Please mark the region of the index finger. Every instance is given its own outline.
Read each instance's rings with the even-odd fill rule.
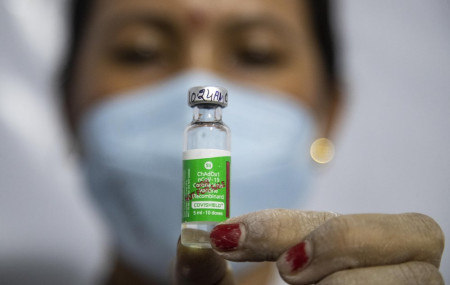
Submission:
[[[275,261],[285,251],[296,244],[311,232],[331,218],[338,216],[338,214],[329,212],[320,212],[280,209],[269,209],[251,213],[230,219],[216,226],[211,233],[211,243],[213,247],[220,255],[229,260],[236,261]]]

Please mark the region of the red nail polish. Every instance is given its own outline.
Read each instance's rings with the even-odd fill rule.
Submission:
[[[285,259],[287,263],[291,265],[291,271],[293,272],[305,266],[308,262],[309,258],[306,252],[306,244],[305,242],[301,242],[293,247],[286,253],[286,257]]]
[[[239,244],[239,240],[241,235],[240,224],[224,224],[222,225],[218,225],[211,231],[210,238],[213,244],[218,250],[225,251],[231,251],[237,249]]]

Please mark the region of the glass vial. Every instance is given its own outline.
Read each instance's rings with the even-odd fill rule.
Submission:
[[[205,248],[210,246],[209,235],[213,227],[218,223],[226,220],[230,214],[230,164],[231,160],[230,151],[230,130],[222,121],[222,108],[226,108],[228,101],[228,94],[226,88],[211,86],[199,86],[190,89],[188,95],[188,103],[193,109],[193,121],[185,128],[183,154],[183,184],[181,241],[184,246]]]

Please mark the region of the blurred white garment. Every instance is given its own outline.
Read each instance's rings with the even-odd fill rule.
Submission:
[[[67,136],[63,123],[63,117],[60,110],[54,81],[66,42],[66,24],[63,18],[66,14],[66,1],[56,0],[0,0],[0,284],[96,284],[106,271],[110,244],[107,231],[84,191],[75,159],[69,156]]]

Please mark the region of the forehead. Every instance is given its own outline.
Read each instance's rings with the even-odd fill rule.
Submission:
[[[185,28],[191,30],[200,29],[204,29],[212,26],[228,24],[233,21],[257,19],[265,19],[269,22],[277,22],[287,29],[293,29],[292,33],[297,29],[302,29],[309,24],[307,6],[304,0],[210,0],[101,0],[97,0],[94,6],[94,22],[110,25],[116,24],[120,24],[140,16],[150,15],[172,22],[177,22]]]

